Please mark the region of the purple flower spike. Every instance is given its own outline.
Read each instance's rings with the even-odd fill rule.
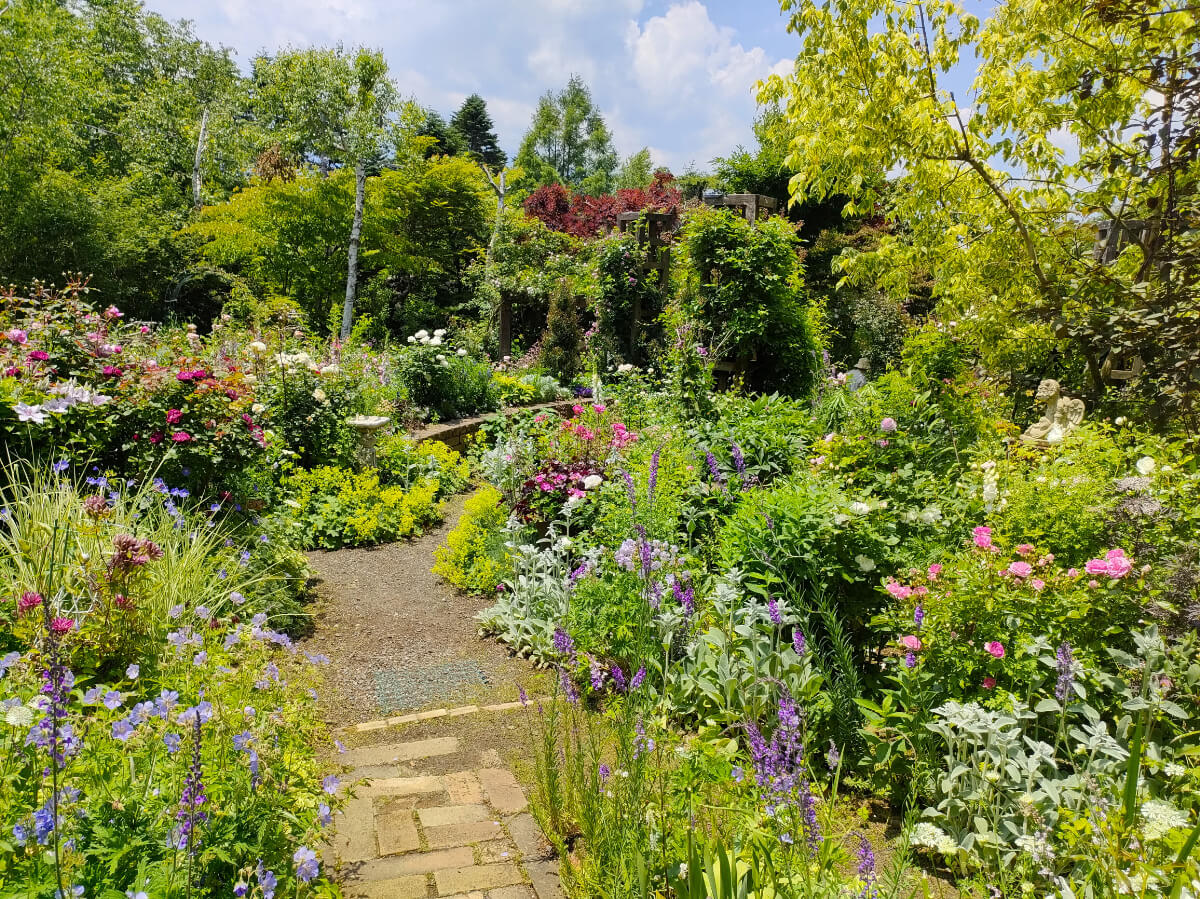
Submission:
[[[634,675],[630,684],[630,690],[633,691],[637,690],[642,684],[646,675],[646,670],[645,665],[642,665]]]

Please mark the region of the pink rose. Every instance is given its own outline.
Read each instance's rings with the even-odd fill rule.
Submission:
[[[1040,593],[1046,586],[1044,581],[1038,578],[1034,578],[1030,583],[1034,590]]]
[[[49,360],[49,354],[42,350],[34,350],[28,354],[28,359],[37,362],[44,362]]]
[[[1085,565],[1085,571],[1090,574],[1107,574],[1109,569],[1107,561],[1102,559],[1090,559]]]
[[[7,339],[16,344],[23,345],[27,342],[27,332],[21,329],[14,328],[4,332],[4,335]]]
[[[993,689],[996,685],[996,680],[993,676],[988,676],[983,679],[983,684],[984,689],[989,690]]]
[[[889,580],[885,586],[885,588],[890,595],[899,600],[907,599],[912,593],[911,588],[901,584],[894,580]]]
[[[892,417],[884,417],[880,423],[881,430],[890,433],[896,431],[897,427],[897,423]]]
[[[983,549],[989,549],[992,545],[991,536],[992,532],[990,528],[985,526],[977,526],[972,530],[973,539],[976,546]]]
[[[1127,575],[1132,571],[1133,565],[1132,561],[1127,557],[1122,549],[1117,548],[1109,551],[1106,555],[1106,559],[1108,563],[1108,574],[1113,579],[1121,579]]]
[[[1067,575],[1073,579],[1079,575],[1079,570],[1073,567],[1067,570]]]
[[[190,442],[192,439],[191,435],[183,431],[172,433],[172,440],[176,443],[183,443]]]
[[[173,425],[177,424],[182,419],[183,415],[182,411],[177,409],[170,409],[166,414],[166,420],[168,424]]]
[[[598,404],[593,406],[594,411],[603,414],[606,410],[606,405]]]
[[[916,636],[911,634],[903,637],[899,641],[902,646],[908,650],[913,652],[922,650],[922,644],[920,639]]]
[[[1032,567],[1029,563],[1022,561],[1014,561],[1007,569],[1009,573],[1016,577],[1028,577],[1032,572]]]
[[[1005,657],[1005,649],[1002,643],[998,641],[990,641],[985,646],[986,651],[995,658],[1000,659]]]
[[[943,565],[936,563],[929,566],[928,572],[927,574],[928,580],[933,581],[937,579],[943,569]]]
[[[1099,587],[1099,582],[1094,579],[1090,579],[1087,585],[1090,589],[1095,589]]]
[[[1024,556],[1031,555],[1035,550],[1034,546],[1024,542],[1016,547],[1016,552],[1020,555]]]

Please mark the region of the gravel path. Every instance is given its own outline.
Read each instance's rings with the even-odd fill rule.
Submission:
[[[496,641],[480,639],[474,614],[489,604],[486,598],[465,597],[431,573],[433,554],[462,513],[463,495],[448,501],[444,525],[418,539],[369,548],[309,553],[309,558],[320,579],[317,588],[320,598],[313,636],[305,643],[308,651],[325,653],[331,660],[322,697],[326,718],[335,728],[387,715],[439,705],[508,701],[516,698],[516,683],[529,681],[529,665],[513,658]]]

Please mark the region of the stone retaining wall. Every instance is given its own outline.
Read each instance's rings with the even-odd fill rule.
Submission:
[[[469,437],[475,434],[485,422],[497,419],[520,411],[545,409],[561,415],[569,412],[578,400],[569,399],[554,402],[522,407],[511,407],[494,413],[429,425],[409,434],[415,441],[436,440],[457,451],[464,451]]]

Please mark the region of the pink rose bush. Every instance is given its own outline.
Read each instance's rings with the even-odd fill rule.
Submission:
[[[887,577],[882,586],[890,604],[884,616],[899,646],[907,668],[917,667],[936,682],[984,691],[1000,689],[1019,693],[1037,674],[1037,665],[1019,650],[1041,637],[1054,646],[1068,641],[1081,656],[1089,652],[1102,653],[1112,630],[1133,627],[1142,611],[1134,562],[1122,548],[1111,549],[1101,557],[1087,560],[1081,568],[1061,566],[1053,553],[1041,552],[1030,542],[1014,546],[1011,557],[989,525],[978,525],[970,531],[967,551],[946,561],[907,570],[905,578]],[[920,637],[907,632],[917,620]]]

